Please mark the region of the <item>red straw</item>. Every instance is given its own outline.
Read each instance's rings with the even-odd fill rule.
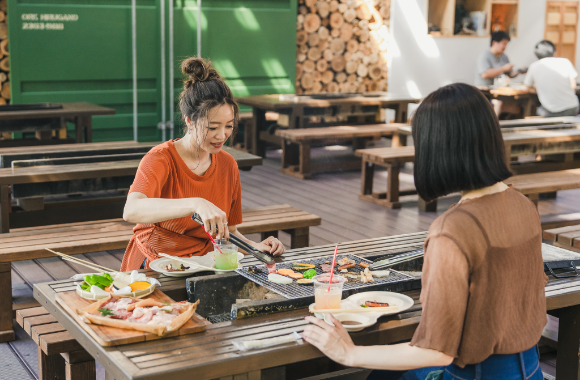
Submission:
[[[220,254],[224,254],[223,253],[220,248],[219,248],[217,244],[211,236],[207,231],[205,228],[205,226],[202,226],[202,227],[214,245],[220,253]]]
[[[337,253],[338,249],[338,245],[336,245],[335,248],[333,260],[332,264],[332,268],[330,276],[329,283],[328,292],[330,292],[330,289],[332,281],[334,271],[334,267],[336,262]]]

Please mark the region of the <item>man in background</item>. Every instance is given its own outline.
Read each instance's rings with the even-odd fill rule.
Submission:
[[[477,70],[475,82],[475,86],[488,88],[494,84],[494,79],[504,74],[512,78],[526,71],[522,70],[515,70],[514,65],[510,63],[508,58],[504,53],[510,40],[509,34],[504,31],[498,31],[491,34],[491,44],[490,49],[481,54],[477,61]],[[498,116],[502,113],[507,113],[518,114],[522,111],[516,103],[505,103],[496,99],[491,100]]]
[[[545,117],[576,116],[579,111],[579,102],[576,93],[576,78],[578,74],[571,62],[565,58],[554,58],[555,48],[554,43],[544,40],[535,45],[535,54],[539,60],[530,64],[524,83],[531,90],[536,91],[541,104],[537,111],[537,115]]]

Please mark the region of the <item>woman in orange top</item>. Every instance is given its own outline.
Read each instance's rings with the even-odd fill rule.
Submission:
[[[213,250],[212,243],[201,226],[191,219],[191,214],[198,213],[204,223],[204,227],[219,239],[234,234],[259,250],[268,252],[276,256],[284,253],[284,246],[273,236],[260,243],[253,242],[243,236],[236,227],[242,220],[240,177],[237,164],[232,156],[221,149],[236,127],[238,116],[238,107],[229,88],[209,62],[192,56],[181,63],[182,72],[190,77],[184,82],[184,89],[180,96],[180,107],[186,126],[183,138],[168,141],[153,148],[141,161],[133,184],[130,189],[123,216],[126,221],[137,223],[123,259],[121,271],[139,269],[145,261],[146,269],[152,260],[157,259],[160,252],[176,256],[202,256]]]

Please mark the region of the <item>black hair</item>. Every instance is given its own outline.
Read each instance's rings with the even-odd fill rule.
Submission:
[[[427,201],[455,192],[480,189],[504,180],[512,175],[506,163],[504,142],[497,117],[489,101],[477,88],[463,83],[454,83],[440,88],[427,96],[416,111],[412,121],[412,132],[415,148],[414,180],[418,194]]]
[[[491,37],[490,46],[493,45],[493,42],[500,42],[504,40],[508,40],[509,41],[511,40],[509,35],[507,32],[503,31],[497,31],[491,33]]]
[[[553,57],[556,49],[556,47],[551,41],[545,40],[543,40],[536,44],[534,52],[538,59],[541,59],[549,57]]]
[[[231,138],[233,138],[237,130],[239,115],[239,108],[233,98],[233,94],[228,86],[209,60],[197,57],[190,57],[181,62],[181,71],[189,77],[184,80],[184,88],[180,95],[180,99],[179,104],[182,115],[187,115],[195,125],[196,128],[209,125],[208,114],[209,110],[214,107],[219,105],[228,104],[232,107],[234,114],[234,129]],[[183,131],[185,135],[189,129],[186,124]]]

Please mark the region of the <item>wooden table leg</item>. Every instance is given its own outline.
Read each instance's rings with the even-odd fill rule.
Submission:
[[[533,97],[528,97],[524,104],[522,106],[522,114],[523,118],[530,116],[534,116],[532,113],[534,102],[532,98]]]
[[[2,343],[15,340],[15,335],[13,330],[12,295],[11,291],[12,287],[11,280],[11,264],[9,263],[0,263],[0,287],[5,290],[4,292],[4,296],[0,297],[0,343]]]
[[[264,158],[266,154],[266,144],[259,139],[260,131],[266,129],[266,119],[265,114],[267,113],[263,110],[258,108],[253,108],[253,120],[252,127],[250,133],[251,148],[250,152],[253,154],[258,155]]]
[[[406,110],[407,103],[401,102],[400,101],[397,105],[395,119],[395,123],[405,123],[407,119],[407,108]]]
[[[302,176],[302,178],[307,179],[311,178],[311,167],[310,162],[311,154],[310,143],[301,143],[299,146],[299,172]]]
[[[83,350],[66,353],[61,354],[65,361],[65,372],[66,380],[96,380],[96,368],[95,361],[89,353]]]
[[[400,208],[401,204],[399,201],[399,185],[400,187],[399,178],[399,165],[397,161],[387,166],[388,172],[386,201],[391,204],[391,208]]]
[[[368,195],[372,194],[373,187],[374,173],[374,164],[363,159],[361,175],[361,195]]]
[[[537,209],[538,205],[539,199],[539,194],[526,194],[527,197],[533,202]]]
[[[0,185],[0,233],[9,233],[9,218],[11,205],[10,190],[9,185]]]
[[[402,147],[407,145],[407,135],[402,134],[397,131],[393,135],[391,139],[391,147]]]
[[[262,241],[266,239],[271,236],[275,238],[278,238],[278,235],[279,231],[269,231],[265,232],[261,232],[261,239]]]
[[[63,358],[60,354],[46,355],[43,351],[39,345],[38,350],[38,368],[39,380],[66,380],[65,369],[65,362]]]
[[[430,202],[427,202],[420,197],[419,196],[418,205],[419,211],[426,212],[436,212],[437,210],[437,200],[434,200]]]
[[[86,116],[82,118],[83,125],[85,138],[85,143],[89,143],[92,142],[92,117],[90,116]]]
[[[580,379],[580,367],[579,363],[580,341],[580,305],[576,305],[565,308],[559,310],[558,353],[556,363],[556,379]]]
[[[309,227],[303,227],[299,228],[284,230],[283,231],[290,234],[291,238],[291,249],[309,247]]]

